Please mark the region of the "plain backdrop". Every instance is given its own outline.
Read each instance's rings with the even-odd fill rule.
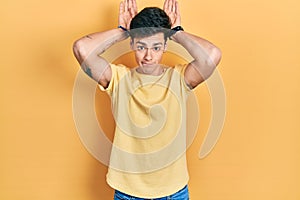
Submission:
[[[199,150],[210,123],[210,96],[204,83],[195,90],[201,112],[200,123],[196,138],[187,153],[190,175],[190,194],[192,200],[300,200],[300,166],[300,59],[299,55],[300,49],[300,2],[296,0],[275,1],[269,0],[246,0],[212,1],[179,0],[183,25],[186,31],[204,37],[218,46],[223,51],[223,57],[218,69],[223,79],[226,92],[226,118],[221,137],[212,152],[204,160],[198,157]],[[119,0],[81,0],[69,1],[49,0],[43,1],[31,0],[23,1],[12,0],[1,3],[0,12],[1,35],[0,40],[0,55],[1,59],[0,78],[0,199],[7,200],[112,200],[113,190],[105,183],[106,166],[99,162],[89,153],[81,142],[74,124],[72,109],[72,98],[73,86],[79,67],[72,53],[72,43],[80,37],[89,33],[117,27],[118,10]],[[99,121],[106,120],[104,128],[108,133],[113,132],[113,123],[109,109],[104,108],[103,103],[109,108],[109,98],[98,90],[95,94],[96,103],[95,108]],[[162,7],[163,2],[159,0],[137,0],[139,9],[149,5]]]

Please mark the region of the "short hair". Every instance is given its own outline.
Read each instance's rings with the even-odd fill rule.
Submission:
[[[160,32],[164,33],[165,41],[169,35],[171,26],[171,23],[169,18],[165,11],[157,7],[146,7],[135,16],[132,20],[130,24],[130,35],[132,38],[139,37],[148,37]]]

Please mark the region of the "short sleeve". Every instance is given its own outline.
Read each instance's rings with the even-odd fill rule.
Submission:
[[[99,84],[98,85],[101,91],[105,91],[106,92],[111,96],[113,92],[115,87],[119,82],[119,80],[129,72],[129,68],[123,65],[119,65],[111,64],[110,65],[112,71],[112,75],[111,80],[106,88]]]
[[[179,65],[175,65],[175,71],[177,71],[180,75],[180,77],[181,83],[186,90],[186,91],[190,91],[192,90],[188,85],[185,80],[184,74],[187,66],[189,65],[187,64],[177,64]]]

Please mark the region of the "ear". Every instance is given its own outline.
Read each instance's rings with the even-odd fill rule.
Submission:
[[[164,52],[168,51],[167,50],[167,42],[165,42],[164,47],[163,53]]]

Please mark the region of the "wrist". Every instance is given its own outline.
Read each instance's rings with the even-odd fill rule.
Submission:
[[[126,36],[127,38],[130,34],[129,30],[123,26],[122,25],[118,25],[118,27],[117,28],[125,34],[126,34]]]
[[[121,25],[118,25],[118,29],[119,28],[122,30],[127,32],[128,30],[128,29]]]
[[[170,40],[174,39],[173,35],[174,37],[177,32],[181,32],[184,31],[183,27],[179,25],[180,26],[176,26],[171,29],[169,35],[169,39],[172,39]]]
[[[184,31],[183,27],[179,25],[174,27],[170,30],[177,31]]]

